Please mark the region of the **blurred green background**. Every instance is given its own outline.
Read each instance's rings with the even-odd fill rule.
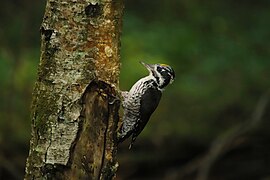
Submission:
[[[229,0],[225,1],[207,0],[130,0],[125,2],[125,10],[122,40],[122,64],[120,82],[121,89],[128,90],[136,80],[148,73],[138,62],[142,60],[149,63],[165,63],[171,65],[176,73],[176,80],[165,91],[159,106],[145,129],[137,140],[133,149],[128,151],[128,141],[120,146],[118,157],[120,166],[117,179],[179,179],[188,163],[208,152],[209,147],[216,138],[229,132],[234,127],[251,119],[259,99],[270,87],[270,0]],[[31,99],[31,94],[36,77],[40,51],[40,40],[39,27],[42,21],[45,5],[45,1],[27,0],[12,0],[1,2],[0,11],[0,160],[0,179],[23,179],[25,160],[28,154],[30,134],[30,125],[29,110]],[[269,104],[263,112],[262,120],[256,127],[233,140],[230,149],[218,158],[211,169],[208,179],[229,179],[236,180],[259,179],[270,180],[270,109]],[[196,179],[198,170],[188,172],[184,179]]]

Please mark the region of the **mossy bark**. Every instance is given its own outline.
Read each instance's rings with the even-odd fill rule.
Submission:
[[[118,120],[119,101],[115,98],[117,94],[120,64],[119,60],[120,56],[120,39],[123,4],[122,0],[115,1],[111,0],[47,0],[44,18],[41,27],[41,55],[38,73],[38,78],[34,89],[32,107],[32,135],[29,154],[26,165],[25,179],[111,179],[115,174],[117,164],[115,159],[116,151],[116,131]]]

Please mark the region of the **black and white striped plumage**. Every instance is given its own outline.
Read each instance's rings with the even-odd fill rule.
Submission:
[[[131,142],[129,148],[131,148],[136,138],[141,132],[147,123],[150,117],[157,107],[161,98],[162,92],[166,86],[170,83],[172,83],[175,77],[175,74],[173,70],[170,66],[163,64],[154,64],[152,65],[141,62],[149,71],[149,75],[137,81],[132,87],[129,92],[126,91],[122,92],[123,99],[123,110],[124,108],[123,122],[118,137],[120,143],[130,136],[132,136]]]

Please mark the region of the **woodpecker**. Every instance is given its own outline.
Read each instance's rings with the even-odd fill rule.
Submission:
[[[149,121],[150,117],[157,107],[161,98],[163,90],[167,85],[172,83],[175,78],[175,74],[173,69],[169,65],[163,64],[148,64],[143,62],[139,62],[149,71],[149,75],[137,81],[132,87],[129,91],[122,91],[121,93],[123,100],[122,107],[123,105],[123,120],[118,135],[118,141],[122,142],[126,139],[131,136],[131,141],[129,147],[130,150],[137,137],[142,131],[147,123]]]

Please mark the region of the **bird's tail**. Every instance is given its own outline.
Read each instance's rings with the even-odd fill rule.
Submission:
[[[131,135],[131,131],[127,132],[124,132],[122,127],[121,127],[119,132],[117,133],[117,137],[118,143],[121,143]]]
[[[130,150],[132,148],[135,141],[137,137],[137,135],[136,137],[133,133],[129,147]]]

